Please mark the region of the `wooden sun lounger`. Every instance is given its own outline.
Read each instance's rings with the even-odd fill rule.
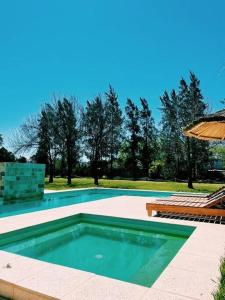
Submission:
[[[225,217],[225,209],[215,207],[219,204],[222,204],[225,200],[225,186],[219,190],[211,194],[206,197],[198,196],[200,197],[193,196],[193,197],[185,195],[173,195],[169,198],[165,199],[158,199],[146,204],[146,208],[150,217],[152,215],[153,211],[160,212],[177,213],[182,214],[195,215],[214,216],[218,216]]]

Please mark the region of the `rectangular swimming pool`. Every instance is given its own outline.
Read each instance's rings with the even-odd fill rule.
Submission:
[[[90,272],[100,275],[144,286],[150,287],[156,280],[195,229],[195,227],[161,223],[148,221],[136,220],[85,214],[78,214],[74,216],[18,230],[0,235],[0,249],[6,251],[44,261]]]
[[[158,192],[148,191],[134,190],[112,189],[94,188],[92,189],[86,189],[82,190],[70,191],[55,193],[45,194],[42,199],[28,199],[6,202],[0,202],[0,218],[15,215],[54,208],[70,205],[98,200],[110,198],[120,196],[126,195],[148,197],[156,197],[158,198],[163,197],[167,197],[172,194],[168,192]]]

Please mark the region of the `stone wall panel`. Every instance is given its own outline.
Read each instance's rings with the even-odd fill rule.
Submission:
[[[4,201],[7,200],[17,199],[24,198],[34,198],[43,196],[44,190],[45,164],[20,163],[0,163],[0,196]]]

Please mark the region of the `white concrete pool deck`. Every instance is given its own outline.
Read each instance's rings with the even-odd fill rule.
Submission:
[[[219,272],[220,258],[225,255],[225,226],[221,225],[172,219],[167,219],[156,217],[148,217],[145,207],[145,205],[149,198],[133,196],[122,196],[113,198],[78,204],[9,217],[0,218],[0,233],[3,233],[22,228],[46,222],[79,213],[90,213],[168,223],[196,226],[196,230],[194,232],[160,276],[151,288],[141,286],[112,279],[86,272],[40,261],[1,251],[0,252],[0,295],[14,299],[23,300],[58,299],[73,300],[82,300],[86,299],[95,300],[128,299],[157,300],[195,300],[199,299],[206,300],[213,299],[212,292],[216,290],[219,277]]]

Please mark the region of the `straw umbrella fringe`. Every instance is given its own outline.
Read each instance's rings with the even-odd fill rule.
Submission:
[[[195,121],[184,129],[184,134],[187,136],[196,138],[201,140],[214,141],[221,141],[225,140],[225,109],[212,114],[202,117]]]

